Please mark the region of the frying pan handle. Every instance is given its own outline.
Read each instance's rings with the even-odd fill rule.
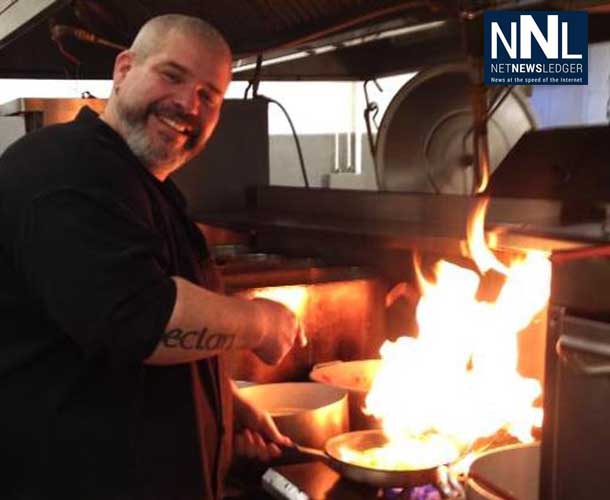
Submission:
[[[282,458],[287,459],[301,459],[305,456],[314,459],[321,460],[327,464],[329,460],[326,454],[321,450],[316,449],[295,444],[296,445],[290,446],[286,446],[282,448]]]

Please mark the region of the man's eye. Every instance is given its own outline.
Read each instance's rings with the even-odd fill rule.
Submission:
[[[176,74],[171,72],[162,72],[163,77],[169,82],[172,83],[177,83],[181,80],[180,79],[179,75]]]
[[[212,95],[210,93],[206,92],[201,92],[200,95],[200,99],[204,102],[209,104],[213,104],[214,103],[214,99]]]

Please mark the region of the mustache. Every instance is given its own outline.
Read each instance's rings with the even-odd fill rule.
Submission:
[[[201,125],[201,121],[198,116],[185,112],[180,106],[162,103],[151,103],[148,107],[146,115],[148,115],[152,113],[164,116],[179,123],[184,123],[188,128],[186,133],[189,143],[191,140],[196,141],[202,133]]]

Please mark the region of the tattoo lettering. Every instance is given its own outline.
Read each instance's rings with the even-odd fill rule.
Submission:
[[[165,347],[172,348],[178,347],[187,350],[208,350],[212,351],[223,350],[228,350],[232,348],[235,340],[235,335],[223,334],[209,334],[207,328],[204,328],[200,331],[184,331],[180,329],[173,329],[164,333],[162,341]]]

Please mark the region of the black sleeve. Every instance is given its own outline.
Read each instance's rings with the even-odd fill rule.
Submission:
[[[18,267],[30,292],[53,322],[82,348],[85,355],[107,355],[117,362],[140,362],[153,352],[171,315],[176,297],[175,284],[163,267],[165,259],[162,239],[155,231],[148,227],[125,205],[108,199],[98,193],[71,189],[60,189],[37,198],[29,207],[22,221],[20,234],[16,239],[15,253]]]

